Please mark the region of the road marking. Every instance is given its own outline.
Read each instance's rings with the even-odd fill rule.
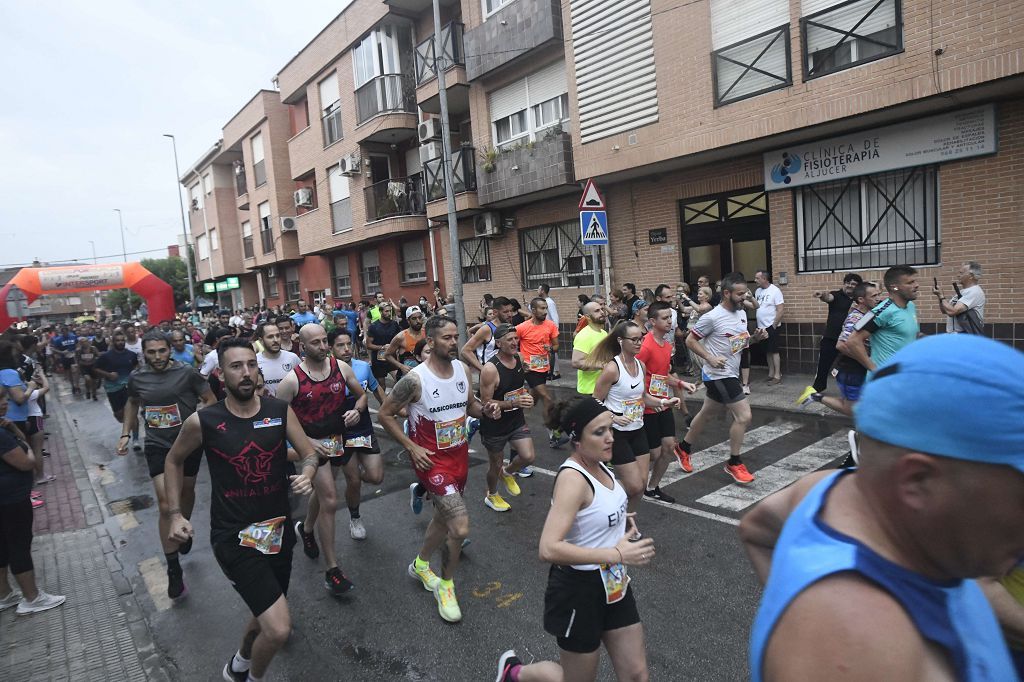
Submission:
[[[691,454],[692,474],[686,474],[677,464],[670,467],[661,480],[660,485],[663,489],[677,481],[723,463],[730,458],[730,448],[728,439],[721,442]],[[783,420],[756,428],[746,433],[740,452],[740,455],[790,433],[800,427],[801,423]]]
[[[168,610],[172,605],[172,601],[167,595],[168,581],[164,565],[158,557],[152,557],[139,563],[138,568],[157,611]]]
[[[669,508],[692,515],[736,526],[739,525],[739,520],[737,519],[698,509],[675,503],[669,503],[645,497],[644,496],[643,501],[649,503]],[[533,472],[542,474],[553,478],[557,473],[534,465],[531,468]]]
[[[739,512],[775,492],[784,488],[806,474],[817,470],[844,454],[848,448],[847,431],[843,430],[801,449],[754,473],[755,479],[752,483],[744,486],[731,484],[698,499],[698,503]]]
[[[129,531],[139,526],[139,524],[136,517],[132,511],[127,512],[116,515],[122,531]]]

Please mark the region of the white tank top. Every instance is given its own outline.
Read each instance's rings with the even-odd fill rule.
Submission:
[[[420,398],[408,406],[409,436],[417,444],[440,455],[451,456],[468,456],[468,443],[466,431],[466,408],[468,403],[469,385],[465,368],[461,361],[453,361],[453,376],[444,380],[431,372],[426,362],[410,370],[420,379]]]
[[[481,347],[477,351],[477,356],[482,365],[490,361],[497,353],[496,341],[494,337],[494,333],[498,326],[489,321],[484,323],[491,328],[491,338]]]
[[[277,358],[271,358],[266,355],[266,351],[257,354],[257,360],[259,368],[264,376],[266,390],[270,396],[275,396],[278,384],[300,364],[300,359],[293,352],[281,350]]]
[[[604,405],[611,411],[617,414],[632,417],[631,423],[626,426],[620,426],[613,423],[612,428],[619,431],[633,431],[643,427],[643,409],[644,375],[645,369],[642,362],[637,359],[635,363],[640,373],[634,377],[627,372],[619,355],[613,358],[618,367],[618,379],[609,389]]]
[[[559,472],[567,468],[575,469],[585,476],[593,488],[594,497],[590,505],[578,511],[565,541],[579,547],[592,548],[601,548],[614,547],[625,533],[627,504],[627,496],[623,488],[611,472],[604,464],[599,464],[613,482],[613,489],[609,490],[604,483],[591,476],[584,468],[571,459],[567,459],[559,468]],[[576,570],[596,570],[600,567],[595,564],[572,565]]]

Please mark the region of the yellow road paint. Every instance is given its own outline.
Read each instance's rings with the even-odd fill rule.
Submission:
[[[511,605],[516,601],[523,597],[523,593],[519,592],[499,597],[496,602],[496,603],[499,608],[505,608]]]
[[[474,588],[472,592],[475,597],[480,598],[485,598],[497,591],[501,589],[502,585],[499,581],[494,581],[487,584],[487,586],[483,588]]]
[[[139,526],[137,519],[133,512],[129,511],[128,512],[116,514],[121,530],[126,531],[131,530]]]
[[[166,570],[162,561],[157,557],[152,557],[139,563],[138,568],[157,611],[167,610],[172,606],[172,602],[167,595],[167,588],[168,584]]]

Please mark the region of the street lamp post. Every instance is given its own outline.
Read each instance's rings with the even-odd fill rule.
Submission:
[[[197,312],[197,304],[194,286],[191,259],[191,254],[189,248],[189,238],[182,195],[182,189],[180,183],[180,174],[177,154],[176,149],[176,140],[174,135],[170,134],[163,134],[163,136],[171,139],[175,163],[176,179],[176,185],[181,214],[183,234],[184,238],[184,259],[186,264],[189,293],[192,314],[194,319]]]
[[[123,257],[124,262],[127,263],[127,258],[125,237],[122,213],[121,209],[115,208],[114,211],[118,214]],[[128,315],[128,318],[131,318],[133,313],[130,297],[131,297],[131,290],[126,288],[126,303]]]

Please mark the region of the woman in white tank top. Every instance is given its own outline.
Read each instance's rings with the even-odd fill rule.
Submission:
[[[626,566],[645,565],[655,556],[654,542],[648,537],[631,543],[636,528],[631,515],[626,512],[626,493],[605,464],[611,459],[613,443],[612,414],[593,398],[585,397],[571,404],[561,420],[562,429],[571,437],[573,450],[556,477],[551,506],[540,538],[540,556],[552,564],[545,596],[544,630],[556,636],[560,651],[559,663],[547,661],[523,666],[512,650],[505,652],[499,660],[497,682],[520,680],[559,681],[566,679],[563,671],[571,671],[573,680],[596,680],[602,640],[611,645],[606,646],[619,679],[647,679],[647,665],[643,630],[629,584]]]

